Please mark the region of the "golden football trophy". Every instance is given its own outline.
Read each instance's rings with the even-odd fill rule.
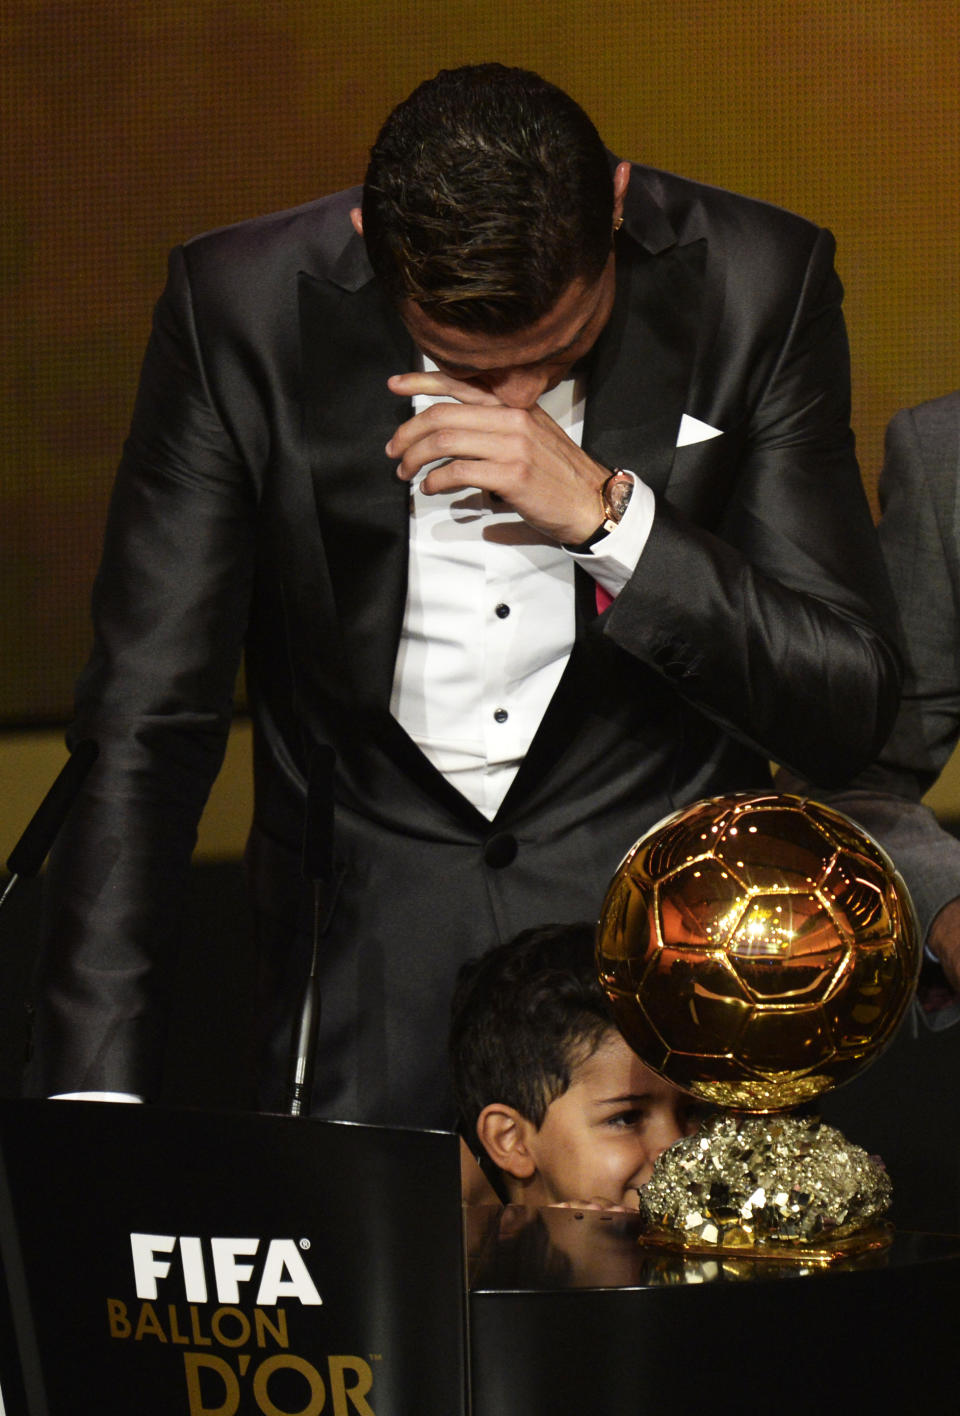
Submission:
[[[597,963],[617,1024],[630,1045],[651,1068],[699,1099],[723,1108],[696,1133],[663,1152],[640,1195],[652,1242],[693,1251],[824,1262],[889,1243],[890,1180],[881,1164],[809,1112],[809,1103],[864,1068],[891,1041],[915,986],[921,956],[913,910],[904,884],[883,850],[847,817],[813,801],[770,793],[733,795],[698,802],[661,822],[631,847],[609,885],[598,927]]]

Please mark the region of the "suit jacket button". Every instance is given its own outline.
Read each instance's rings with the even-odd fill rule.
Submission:
[[[483,856],[486,863],[491,867],[497,869],[505,867],[512,863],[517,854],[518,846],[516,839],[512,834],[504,832],[496,834],[487,840],[483,848]]]

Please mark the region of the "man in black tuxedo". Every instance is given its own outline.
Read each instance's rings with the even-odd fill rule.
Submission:
[[[325,879],[318,914],[323,1004],[314,1106],[322,1115],[429,1125],[451,1118],[442,1052],[449,993],[460,961],[536,922],[590,918],[628,845],[664,814],[705,795],[768,784],[770,758],[826,778],[846,777],[876,752],[891,724],[899,687],[886,584],[852,448],[847,347],[830,234],[784,211],[611,158],[582,109],[537,76],[493,65],[447,72],[422,86],[388,118],[359,189],[195,239],[173,253],[114,495],[95,596],[96,648],[79,685],[75,738],[95,738],[101,753],[54,858],[33,1088],[153,1093],[162,1045],[164,979],[198,816],[222,757],[237,661],[244,646],[255,744],[256,804],[247,860],[258,924],[265,1028],[273,1040],[263,1104],[278,1105],[285,1044],[307,969],[311,903],[300,869],[306,820],[312,871]]]

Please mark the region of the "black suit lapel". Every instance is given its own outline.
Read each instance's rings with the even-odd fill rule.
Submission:
[[[649,255],[628,237],[617,243],[617,294],[613,312],[595,348],[589,377],[583,447],[607,467],[624,466],[636,472],[658,495],[665,489],[672,467],[680,421],[687,404],[700,322],[706,244],[702,240]]]
[[[395,465],[382,451],[397,426],[412,415],[411,401],[397,398],[386,387],[387,376],[415,368],[415,349],[404,326],[362,267],[358,270],[339,269],[335,275],[358,287],[352,290],[301,273],[300,296],[304,418],[318,516],[341,639],[340,665],[350,684],[327,685],[332,697],[345,701],[358,735],[371,734],[401,771],[470,828],[482,831],[490,826],[485,817],[442,776],[388,711],[405,603],[409,549],[409,487],[395,476]]]
[[[343,643],[343,660],[361,702],[385,705],[389,698],[406,592],[408,549],[409,492],[382,449],[401,422],[412,415],[411,404],[391,394],[386,386],[387,376],[414,368],[414,347],[401,321],[371,279],[352,292],[328,281],[300,274],[300,311],[305,435],[311,464],[317,510]]]

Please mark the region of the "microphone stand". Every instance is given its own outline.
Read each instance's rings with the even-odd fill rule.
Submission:
[[[307,795],[302,874],[313,885],[313,913],[311,961],[292,1041],[287,1088],[287,1114],[294,1116],[309,1116],[313,1085],[316,1047],[321,1011],[321,995],[319,981],[320,938],[325,890],[333,876],[334,807],[333,800],[335,754],[332,748],[324,746],[315,749],[311,759]]]
[[[293,1041],[287,1095],[287,1115],[300,1116],[309,1114],[312,1094],[317,1035],[320,1021],[321,999],[318,974],[319,947],[319,924],[322,893],[320,881],[314,881],[314,911],[311,962]]]
[[[11,876],[0,898],[1,908],[19,880],[37,876],[66,817],[99,751],[97,743],[88,739],[78,743],[53,783],[7,860],[6,867]]]

